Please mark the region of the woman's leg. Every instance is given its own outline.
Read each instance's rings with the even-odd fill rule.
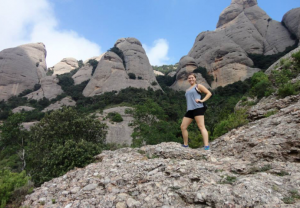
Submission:
[[[204,146],[208,146],[209,145],[208,141],[209,141],[208,137],[208,133],[205,126],[204,117],[203,115],[199,116],[195,116],[195,120],[201,132],[203,138]]]
[[[182,134],[184,141],[184,145],[188,145],[188,133],[187,129],[190,124],[193,120],[193,119],[186,117],[184,117],[182,121],[181,128]]]

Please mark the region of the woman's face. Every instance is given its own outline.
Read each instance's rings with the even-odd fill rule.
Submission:
[[[189,75],[191,76],[188,76],[188,82],[192,85],[194,85],[196,83],[196,79],[193,75]]]

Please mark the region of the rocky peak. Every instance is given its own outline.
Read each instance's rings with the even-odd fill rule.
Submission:
[[[13,48],[9,48],[4,50],[0,52],[0,100],[6,100],[13,95],[17,95],[27,89],[33,90],[35,84],[39,84],[41,78],[45,77],[47,68],[46,63],[46,51],[44,43],[30,43]]]
[[[257,5],[257,0],[232,0],[231,3],[231,4],[235,4],[243,6],[244,9],[252,6]]]
[[[223,10],[219,18],[219,20],[217,24],[217,28],[218,28],[229,22],[235,18],[247,8],[257,5],[257,0],[232,0],[231,4],[226,8]]]
[[[58,63],[51,68],[52,71],[53,69],[53,75],[58,75],[66,73],[68,73],[73,70],[79,67],[78,62],[75,58],[69,57],[70,58],[65,58],[63,59]]]
[[[100,60],[96,69],[93,76],[84,90],[83,93],[84,96],[92,96],[101,94],[105,92],[114,91],[119,91],[128,87],[131,87],[147,89],[149,87],[155,90],[161,89],[157,82],[152,66],[150,64],[147,56],[144,49],[142,48],[142,44],[137,39],[133,38],[122,38],[116,41],[115,46],[120,52],[112,50],[105,53]]]

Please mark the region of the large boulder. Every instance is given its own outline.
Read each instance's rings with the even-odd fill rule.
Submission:
[[[26,97],[29,99],[33,99],[38,100],[45,98],[44,97],[50,100],[57,97],[57,95],[59,95],[63,93],[63,91],[60,85],[56,84],[60,81],[54,76],[47,76],[43,78],[40,80],[41,88],[25,96]]]
[[[183,56],[180,60],[176,74],[176,81],[172,84],[171,88],[174,90],[180,91],[184,91],[190,87],[190,85],[187,80],[188,76],[188,74],[194,72],[194,71],[197,67],[197,65],[194,58],[193,58],[189,56]],[[210,88],[210,87],[207,82],[202,76],[200,73],[195,73],[196,77],[197,83],[201,84],[208,88]]]
[[[53,70],[53,75],[58,75],[66,73],[68,73],[73,70],[79,67],[78,62],[75,58],[74,58],[68,57],[70,58],[65,58],[49,69]]]
[[[212,84],[212,88],[215,88],[219,86],[224,86],[240,80],[244,80],[260,70],[252,67],[253,63],[247,54],[258,54],[269,55],[283,52],[286,48],[295,44],[295,40],[292,39],[289,32],[281,23],[271,19],[257,4],[257,0],[232,0],[231,4],[221,14],[215,31],[202,32],[198,35],[192,48],[187,55],[195,59],[197,65],[206,68],[209,74],[213,75],[215,80]]]
[[[300,23],[299,25],[300,19],[300,7],[296,8],[295,8],[287,12],[283,17],[282,21],[283,23],[291,33],[297,37],[297,39],[300,39]]]
[[[46,56],[46,51],[44,43],[32,43],[23,45],[13,48],[6,49],[0,52],[0,100],[6,100],[12,96],[17,95],[27,89],[33,90],[34,85],[39,83],[42,77],[46,76],[46,70],[47,68],[45,60]]]
[[[83,96],[92,96],[101,94],[105,92],[114,91],[119,91],[128,87],[141,88],[147,89],[149,87],[155,90],[161,89],[157,82],[152,68],[141,44],[137,39],[131,38],[123,38],[116,41],[115,47],[119,48],[122,52],[123,56],[122,58],[115,53],[110,51],[105,53],[100,60],[96,69],[91,79],[86,87],[83,92]]]

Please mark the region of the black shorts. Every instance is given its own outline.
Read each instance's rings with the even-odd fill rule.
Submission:
[[[204,115],[206,110],[206,108],[204,107],[202,108],[198,108],[193,110],[187,111],[184,117],[188,117],[189,118],[194,119],[195,115],[196,116]]]

